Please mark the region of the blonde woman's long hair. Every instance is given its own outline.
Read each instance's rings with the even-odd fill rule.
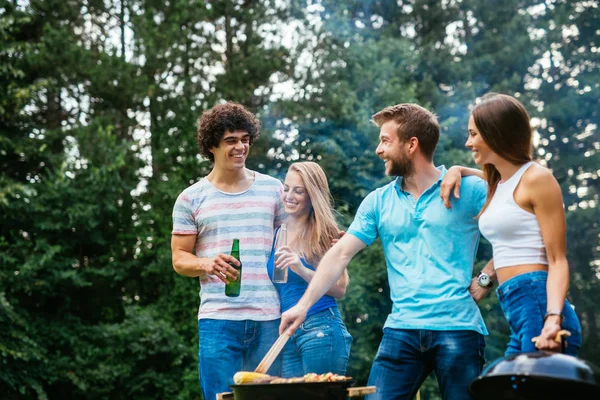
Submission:
[[[339,237],[339,228],[334,217],[333,198],[330,192],[327,179],[323,170],[316,162],[297,162],[290,165],[288,172],[292,171],[298,173],[302,179],[311,203],[311,207],[307,225],[302,236],[298,238],[299,242],[296,245],[305,259],[315,266],[327,251],[331,248],[333,240]]]

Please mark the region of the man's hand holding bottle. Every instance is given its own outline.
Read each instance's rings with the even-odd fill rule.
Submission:
[[[237,279],[238,275],[238,272],[231,264],[239,267],[240,263],[239,261],[230,255],[220,253],[212,258],[204,258],[200,259],[200,269],[204,274],[216,276],[218,278],[226,284]]]

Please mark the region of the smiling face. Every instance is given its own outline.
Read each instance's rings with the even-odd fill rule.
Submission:
[[[284,192],[283,197],[284,207],[287,214],[292,217],[301,217],[307,215],[311,212],[312,206],[311,201],[301,176],[296,171],[288,171],[284,183]]]
[[[231,169],[244,168],[246,159],[248,155],[250,146],[250,136],[247,132],[239,130],[241,131],[226,132],[221,139],[218,146],[210,149],[210,152],[213,153],[215,166],[219,166],[219,168]]]
[[[474,160],[477,165],[482,166],[486,164],[494,164],[494,161],[498,159],[498,157],[487,144],[481,135],[481,134],[474,121],[473,115],[471,115],[468,124],[468,132],[469,132],[467,141],[465,145],[467,148],[471,149]]]
[[[407,143],[402,142],[399,138],[397,132],[397,124],[393,121],[388,121],[381,126],[380,131],[380,141],[376,149],[376,154],[384,161],[386,174],[392,176],[401,176],[406,177],[411,175],[414,171],[414,167],[406,149]]]

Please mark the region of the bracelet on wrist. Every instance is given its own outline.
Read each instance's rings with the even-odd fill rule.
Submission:
[[[564,320],[564,315],[560,312],[551,311],[547,311],[544,317],[543,321],[546,322],[547,318],[551,316],[559,316],[560,318],[560,322],[561,326]]]

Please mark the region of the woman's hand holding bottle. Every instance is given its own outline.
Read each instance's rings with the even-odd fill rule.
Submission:
[[[297,274],[301,276],[303,275],[304,270],[308,270],[301,261],[299,255],[294,252],[289,246],[283,246],[277,250],[276,255],[275,263],[275,267],[282,268],[286,266],[290,268]]]

